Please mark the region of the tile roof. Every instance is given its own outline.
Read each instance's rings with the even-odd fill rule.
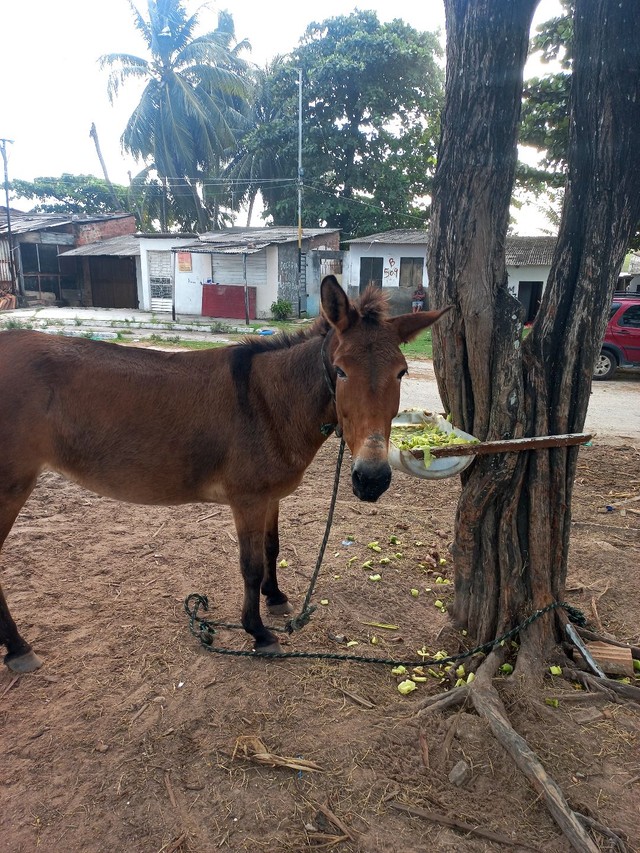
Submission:
[[[506,240],[506,266],[550,266],[557,238],[553,236],[508,236]],[[403,244],[426,245],[429,232],[425,229],[396,229],[346,241],[350,244],[379,244],[394,245]]]
[[[506,266],[550,266],[552,262],[557,236],[531,236],[527,237],[511,236],[506,239]]]
[[[425,229],[396,229],[346,241],[351,244],[383,243],[388,244],[426,244],[429,232]]]

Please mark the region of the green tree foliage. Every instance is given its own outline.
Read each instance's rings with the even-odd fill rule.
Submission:
[[[573,22],[575,0],[561,0],[562,13],[540,25],[531,43],[531,51],[539,56],[541,61],[556,66],[556,70],[546,75],[526,81],[523,93],[520,134],[520,142],[538,150],[541,154],[540,168],[535,169],[519,164],[518,179],[519,185],[537,195],[546,194],[548,198],[555,198],[555,207],[558,208],[558,196],[562,194],[567,172],[567,156],[569,141],[569,122],[571,83],[573,66],[574,43]],[[640,222],[629,246],[634,249],[640,248]],[[545,213],[552,221],[556,216],[552,205]]]
[[[124,149],[156,172],[166,189],[166,206],[170,204],[174,217],[186,231],[195,228],[205,230],[220,223],[221,198],[213,189],[229,151],[235,147],[238,133],[245,121],[248,93],[247,66],[241,56],[249,43],[236,41],[232,16],[226,12],[219,12],[217,28],[211,32],[197,35],[198,13],[187,15],[183,0],[148,0],[146,19],[130,1],[135,25],[147,46],[148,58],[118,52],[101,57],[101,66],[111,68],[108,86],[110,99],[115,98],[121,86],[131,79],[144,81],[145,85],[140,101],[131,116],[121,138]]]
[[[293,90],[294,70],[289,59],[277,55],[264,69],[254,68],[252,72],[253,96],[246,127],[234,156],[228,166],[227,175],[232,179],[240,198],[249,208],[248,220],[250,221],[256,197],[260,190],[264,201],[267,213],[273,216],[276,224],[293,224],[295,218],[280,222],[275,212],[283,197],[290,206],[292,197],[297,191],[297,155],[294,150],[294,140],[298,124],[298,106]]]
[[[537,33],[531,41],[531,52],[537,55],[543,63],[552,64],[558,69],[541,77],[532,78],[525,82],[521,115],[520,142],[538,150],[541,155],[540,169],[520,168],[519,175],[521,184],[535,191],[551,186],[556,187],[563,185],[566,171],[566,161],[569,136],[569,99],[572,65],[573,17],[573,0],[561,0],[563,13],[538,26]]]
[[[65,173],[58,177],[38,177],[31,181],[16,179],[11,182],[10,187],[13,199],[35,202],[31,211],[46,213],[58,213],[81,216],[101,215],[119,212],[128,212],[135,215],[139,229],[143,231],[153,231],[163,215],[163,207],[169,227],[180,226],[180,220],[175,216],[171,205],[164,206],[164,191],[162,184],[145,170],[136,177],[129,187],[116,184],[109,185],[105,180],[91,175],[76,175]]]
[[[309,226],[325,225],[340,228],[345,239],[394,227],[420,227],[428,217],[425,197],[430,190],[435,158],[444,75],[436,60],[441,52],[436,34],[418,32],[399,20],[382,25],[374,12],[356,12],[309,25],[297,49],[287,59],[280,59],[264,71],[257,87],[253,113],[257,120],[242,140],[239,153],[230,170],[232,176],[252,174],[264,198],[266,211],[276,224],[292,224],[297,220],[298,128],[298,68],[303,73],[303,224]],[[273,180],[287,176],[294,182],[282,185]]]
[[[34,212],[85,215],[99,215],[131,210],[128,189],[123,186],[111,184],[112,190],[105,180],[91,175],[74,175],[65,173],[58,177],[38,177],[31,181],[15,179],[11,183],[11,188],[14,198],[37,202],[32,208]]]

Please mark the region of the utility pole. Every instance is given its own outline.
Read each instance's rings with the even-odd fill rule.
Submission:
[[[302,156],[302,70],[300,67],[298,70],[298,179],[297,183],[298,189],[298,292],[298,315],[300,316],[302,304],[301,281],[302,283],[302,197],[303,179]]]
[[[17,299],[17,290],[15,266],[14,262],[10,207],[9,202],[9,190],[8,163],[6,146],[13,143],[13,140],[5,138],[0,138],[0,151],[2,156],[4,169],[4,182],[8,241],[9,253],[9,270],[11,278],[11,292]]]

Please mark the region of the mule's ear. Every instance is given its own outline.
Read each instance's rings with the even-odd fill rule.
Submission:
[[[358,315],[347,296],[334,275],[327,275],[321,282],[321,302],[323,314],[330,324],[334,326],[338,331],[343,332],[354,323]]]
[[[410,341],[420,332],[430,326],[454,306],[450,305],[443,309],[439,310],[406,314],[390,319],[390,323],[395,327],[401,343],[406,343]]]

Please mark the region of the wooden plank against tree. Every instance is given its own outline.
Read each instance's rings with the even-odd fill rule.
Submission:
[[[505,453],[575,445],[585,443],[592,438],[591,434],[578,433],[551,436],[527,437],[523,438],[454,445],[430,449],[431,454],[434,458],[473,455],[483,455],[495,453]],[[420,459],[425,455],[422,450],[409,450],[415,458]]]

